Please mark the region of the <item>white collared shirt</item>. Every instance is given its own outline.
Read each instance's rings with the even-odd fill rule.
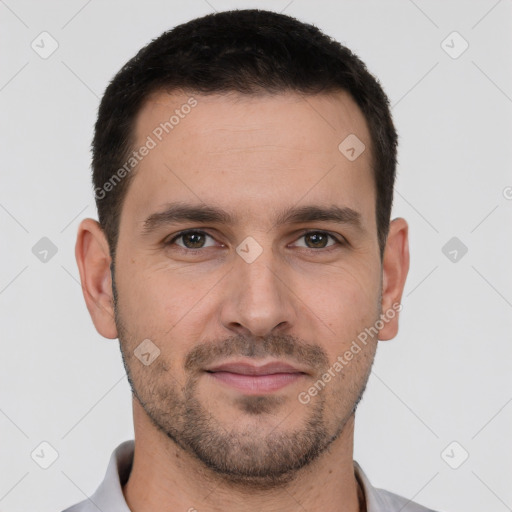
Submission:
[[[112,453],[104,479],[94,494],[85,500],[68,508],[62,512],[131,512],[124,498],[122,487],[128,479],[132,465],[135,445],[133,440],[122,442]],[[365,495],[367,512],[436,512],[386,490],[376,488],[372,486],[359,464],[353,460],[355,473],[361,484]]]

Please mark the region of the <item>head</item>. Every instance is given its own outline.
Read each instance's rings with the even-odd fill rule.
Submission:
[[[390,222],[396,162],[397,137],[384,91],[362,62],[349,50],[308,24],[268,11],[249,10],[215,13],[179,26],[152,41],[119,71],[107,88],[100,105],[93,144],[93,180],[100,223],[86,218],[79,228],[76,251],[86,302],[98,332],[108,338],[118,338],[134,397],[134,408],[172,442],[223,478],[259,486],[288,481],[342,435],[363,394],[379,340],[392,339],[398,330],[398,309],[408,269],[407,225],[402,218]],[[288,382],[272,391],[245,392],[215,369],[224,362],[286,362],[296,370]]]

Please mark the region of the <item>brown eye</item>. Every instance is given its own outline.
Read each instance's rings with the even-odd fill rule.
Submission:
[[[191,249],[203,247],[204,242],[204,238],[203,234],[197,233],[186,233],[181,237],[185,246],[188,248],[193,248]]]
[[[303,234],[299,239],[304,239],[306,245],[300,245],[300,247],[304,247],[310,249],[325,249],[335,245],[342,245],[342,242],[338,240],[332,235],[326,232],[322,231],[311,231]],[[334,243],[328,243],[330,238]]]
[[[210,247],[215,244],[205,245],[207,237],[213,239],[211,236],[204,232],[200,231],[187,231],[179,234],[170,240],[166,245],[173,245],[176,241],[180,240],[183,242],[175,244],[185,249],[191,249],[189,250],[200,249]]]
[[[308,243],[312,245],[312,248],[324,248],[328,242],[328,235],[324,233],[318,232],[314,233],[309,233],[305,235],[304,236],[304,237],[307,242]]]

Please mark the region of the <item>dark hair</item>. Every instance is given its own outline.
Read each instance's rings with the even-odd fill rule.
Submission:
[[[164,33],[139,51],[136,56],[126,63],[109,84],[101,101],[92,146],[93,181],[100,224],[108,240],[111,257],[114,262],[122,204],[134,172],[122,173],[124,177],[112,184],[112,179],[128,159],[134,148],[134,128],[137,115],[150,95],[159,91],[181,90],[207,94],[237,92],[245,94],[295,92],[305,94],[329,93],[344,90],[351,95],[365,116],[371,136],[372,163],[376,187],[376,219],[380,252],[382,256],[389,228],[396,166],[397,136],[391,116],[388,99],[376,78],[369,73],[364,63],[348,49],[313,26],[299,21],[289,16],[268,11],[252,9],[220,12],[192,20]]]

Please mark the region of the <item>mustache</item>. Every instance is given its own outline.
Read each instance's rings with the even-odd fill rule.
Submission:
[[[292,361],[319,371],[329,366],[328,356],[321,347],[306,342],[290,335],[271,335],[264,337],[247,337],[238,335],[220,341],[210,342],[201,342],[188,353],[185,360],[185,369],[189,371],[200,370],[206,366],[228,357],[239,356],[247,357],[256,359],[265,357],[284,358],[288,361]]]

